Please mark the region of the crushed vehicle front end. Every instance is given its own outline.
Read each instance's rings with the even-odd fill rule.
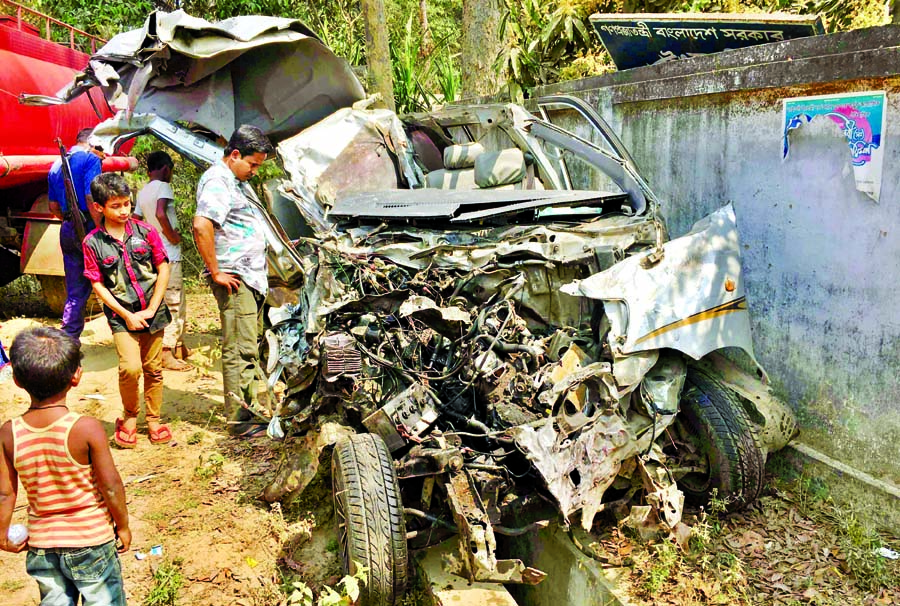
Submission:
[[[365,599],[392,605],[404,591],[408,549],[459,533],[457,572],[471,580],[535,584],[546,576],[519,560],[503,560],[497,536],[524,534],[548,521],[523,517],[524,510],[553,507],[566,523],[591,529],[601,512],[611,511],[645,535],[670,532],[680,523],[685,496],[703,502],[714,491],[736,508],[753,501],[761,490],[766,454],[787,444],[797,429],[790,412],[767,391],[753,355],[734,210],[728,205],[669,242],[656,198],[618,137],[585,102],[564,96],[537,100],[540,117],[515,104],[460,106],[407,117],[371,107],[352,71],[298,21],[241,17],[214,25],[179,14],[154,13],[144,30],[120,35],[101,51],[65,99],[97,84],[120,113],[94,132],[114,144],[148,131],[197,163],[208,164],[221,156],[214,137],[225,137],[243,120],[256,124],[275,140],[286,177],[273,184],[265,201],[255,200],[269,242],[270,280],[264,362],[273,416],[262,419],[274,439],[290,438],[279,470],[262,497],[273,502],[301,492],[317,473],[320,454],[330,446],[336,515],[345,567],[351,573],[358,563],[370,569]],[[554,110],[584,117],[591,135],[581,138],[553,123]],[[250,65],[262,95],[241,84]],[[184,122],[208,129],[214,138],[190,132]],[[291,81],[298,62],[306,66],[301,83]]]
[[[270,343],[268,370],[284,391],[274,433],[304,435],[326,418],[377,435],[394,462],[392,482],[398,483],[410,546],[459,532],[457,572],[473,581],[538,583],[545,575],[520,561],[499,558],[496,536],[522,534],[535,525],[515,526],[527,504],[552,503],[566,521],[590,529],[600,511],[625,511],[642,533],[670,532],[680,521],[685,495],[705,500],[713,488],[735,508],[751,502],[760,493],[765,453],[782,447],[796,431],[789,413],[774,400],[760,413],[713,369],[710,359],[749,385],[759,381],[713,351],[742,350],[754,366],[734,211],[729,205],[701,222],[686,236],[667,242],[653,194],[627,160],[539,120],[517,105],[449,109],[402,120],[383,110],[344,110],[278,146],[289,176],[280,193],[316,230],[315,238],[299,239],[294,251],[306,260],[302,286],[292,283],[267,337]],[[531,157],[510,186],[403,188],[438,171],[463,173],[455,166],[418,175],[419,166],[407,161],[418,128],[427,128],[431,142],[444,143],[443,156],[465,156],[476,138],[486,155],[514,148]],[[569,189],[560,175],[558,157],[569,154],[606,170],[611,191]],[[265,495],[273,501],[303,487],[315,471],[307,466],[300,480],[291,462],[309,458],[290,455]],[[322,439],[300,446],[320,452]],[[545,144],[544,133],[552,134],[552,152]],[[717,435],[724,418],[728,435]]]

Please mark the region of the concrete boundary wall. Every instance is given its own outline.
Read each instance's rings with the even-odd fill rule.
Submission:
[[[779,394],[795,408],[801,421],[803,440],[824,453],[896,486],[900,483],[900,177],[900,27],[888,26],[766,45],[620,72],[540,89],[535,95],[570,93],[591,102],[621,136],[662,203],[673,238],[685,233],[694,222],[731,200],[735,206],[743,249],[743,264],[753,322],[755,351]],[[887,112],[882,144],[885,154],[879,204],[856,189],[846,140],[829,120],[817,120],[792,132],[789,158],[782,160],[782,98],[865,91],[886,91]],[[572,115],[560,113],[553,120],[589,137]]]

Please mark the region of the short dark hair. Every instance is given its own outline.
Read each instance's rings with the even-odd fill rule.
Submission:
[[[107,173],[96,176],[90,185],[92,200],[104,207],[108,200],[114,197],[129,196],[130,198],[131,191],[124,178],[120,175],[116,173]]]
[[[167,166],[173,168],[174,168],[174,163],[170,155],[164,151],[159,150],[150,153],[147,157],[147,168],[148,172],[153,172],[161,169]]]
[[[76,137],[76,143],[79,144],[88,143],[90,137],[93,132],[93,127],[82,128],[77,134]]]
[[[42,401],[66,391],[81,362],[80,345],[75,339],[59,329],[40,326],[25,329],[15,337],[10,349],[10,360],[15,380],[35,400]]]
[[[239,151],[242,157],[259,153],[270,154],[274,151],[274,147],[266,135],[257,127],[245,124],[236,129],[229,140],[224,152],[226,156],[235,150]]]

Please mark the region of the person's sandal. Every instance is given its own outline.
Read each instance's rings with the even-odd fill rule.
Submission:
[[[117,418],[116,421],[114,436],[113,435],[114,442],[117,446],[123,449],[132,449],[136,447],[137,443],[137,434],[136,430],[128,431],[125,427],[123,420]]]
[[[192,370],[194,368],[191,364],[179,359],[173,357],[171,361],[164,363],[163,368],[165,370],[180,372]]]
[[[155,430],[148,428],[149,439],[152,444],[163,444],[169,442],[173,437],[170,429],[167,424],[162,424]]]
[[[266,425],[253,423],[235,425],[229,432],[232,437],[242,439],[249,439],[266,437]]]
[[[164,370],[167,370],[179,372],[187,371],[193,369],[192,365],[178,358],[173,355],[173,350],[168,348],[163,348],[162,365]]]

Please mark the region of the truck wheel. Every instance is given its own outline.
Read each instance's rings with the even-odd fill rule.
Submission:
[[[65,276],[38,275],[37,277],[41,285],[43,299],[50,309],[56,315],[61,316],[67,299],[67,294],[65,280]]]
[[[367,580],[361,590],[361,604],[368,606],[391,606],[398,603],[405,592],[407,577],[407,555],[406,532],[398,483],[391,456],[383,440],[374,434],[356,434],[336,444],[332,459],[332,478],[336,520],[345,574],[355,574],[357,565],[368,567]]]
[[[0,246],[0,287],[7,285],[22,275],[19,269],[20,265],[20,255],[2,246]]]
[[[678,480],[678,484],[688,499],[704,503],[708,501],[712,491],[716,488],[717,498],[726,500],[728,510],[738,510],[752,503],[762,493],[765,459],[759,446],[756,431],[738,397],[721,383],[707,374],[694,368],[689,368],[681,401],[680,424],[683,437],[693,444],[701,462],[705,462],[707,471],[690,473]]]

